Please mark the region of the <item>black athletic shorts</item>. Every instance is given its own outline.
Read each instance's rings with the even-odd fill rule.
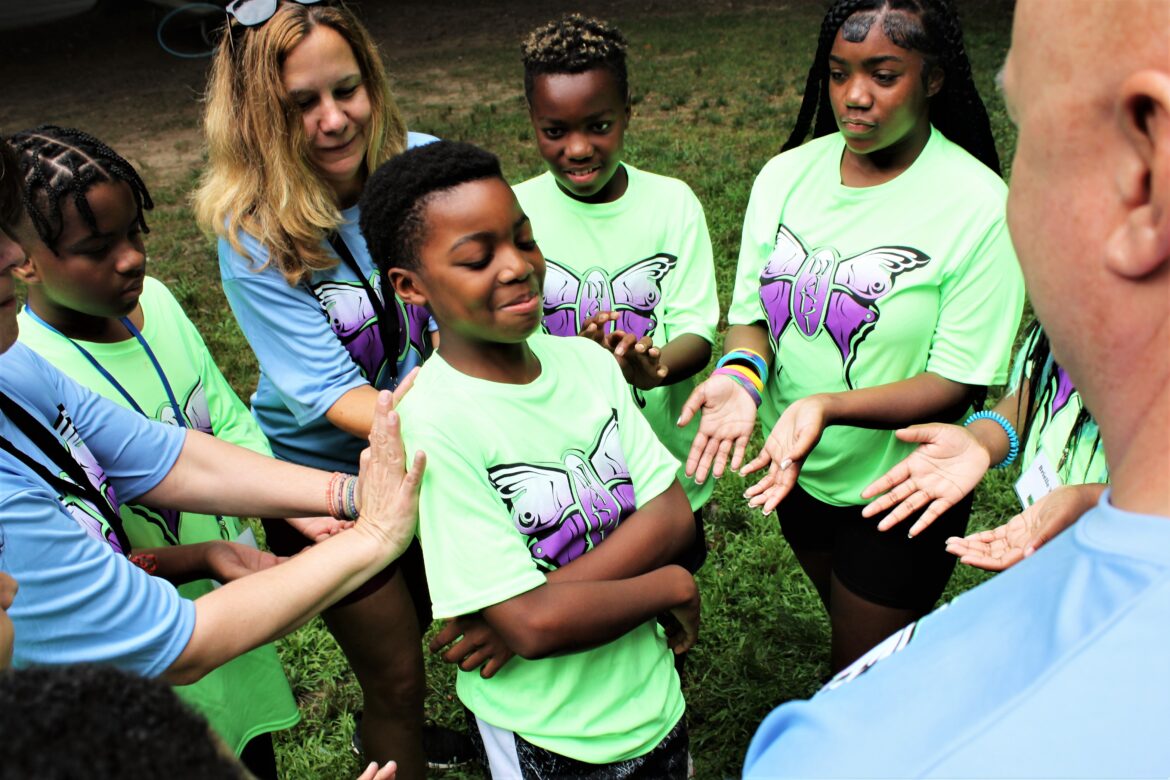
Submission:
[[[947,537],[965,535],[972,505],[972,495],[967,496],[911,540],[906,533],[922,513],[916,513],[886,532],[876,530],[881,517],[865,518],[861,516],[862,505],[836,506],[819,501],[796,485],[776,509],[782,532],[794,550],[827,553],[831,556],[833,573],[842,584],[856,595],[881,606],[925,612],[930,610],[941,595],[958,559],[944,550]]]

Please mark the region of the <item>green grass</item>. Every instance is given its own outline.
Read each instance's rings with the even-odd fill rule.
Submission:
[[[819,2],[791,2],[773,7],[754,6],[740,11],[711,3],[710,11],[628,12],[612,17],[632,41],[630,65],[635,114],[626,141],[626,156],[634,165],[687,180],[704,204],[712,236],[723,310],[729,299],[743,211],[756,172],[779,148],[795,118],[823,7]],[[828,626],[822,608],[772,520],[748,512],[741,497],[743,480],[730,476],[719,483],[709,519],[710,558],[698,579],[704,599],[702,639],[691,655],[686,683],[693,751],[700,779],[737,776],[747,743],[762,717],[780,701],[812,694],[827,671]],[[427,52],[389,59],[395,86],[411,128],[477,143],[498,153],[510,178],[517,182],[542,170],[525,113],[516,47],[470,37],[456,42],[439,40]],[[348,748],[352,726],[349,714],[360,702],[360,694],[336,646],[318,620],[281,642],[280,651],[304,715],[302,725],[277,737],[283,775],[290,778],[353,778],[358,770]],[[246,399],[255,386],[257,366],[222,297],[213,245],[195,229],[186,203],[195,173],[174,186],[159,187],[149,243],[153,273],[168,283],[202,331],[212,351],[238,392]],[[1011,0],[964,3],[969,49],[1004,161],[1009,160],[1015,137],[992,79],[1007,49]],[[980,487],[973,521],[978,528],[995,525],[1010,514],[1014,503],[1008,476],[996,473]],[[437,721],[459,726],[463,719],[453,695],[453,670],[431,661],[426,715]],[[948,591],[950,596],[982,580],[985,575],[961,568]],[[478,770],[435,773],[438,777],[479,778]]]

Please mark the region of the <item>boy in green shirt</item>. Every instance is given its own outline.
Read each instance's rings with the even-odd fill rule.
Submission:
[[[613,356],[586,339],[560,339],[539,333],[545,264],[527,221],[492,155],[467,144],[440,142],[405,152],[372,175],[362,196],[362,229],[372,256],[404,302],[427,306],[442,332],[438,352],[425,364],[400,408],[408,450],[425,450],[429,465],[421,490],[419,530],[436,618],[477,614],[517,656],[487,679],[473,671],[484,661],[481,651],[469,649],[456,688],[467,709],[493,776],[535,778],[571,776],[685,778],[687,746],[683,699],[670,654],[688,649],[698,633],[698,592],[689,572],[670,563],[693,538],[690,504],[675,475],[679,464],[658,441],[636,406]],[[668,637],[654,619],[671,612],[678,622]]]

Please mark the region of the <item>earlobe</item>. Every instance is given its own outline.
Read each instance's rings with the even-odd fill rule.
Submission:
[[[428,300],[415,271],[399,268],[392,268],[387,270],[387,277],[394,290],[395,294],[405,303],[420,306],[427,306]]]
[[[35,261],[29,255],[24,263],[13,268],[12,272],[14,276],[26,284],[40,284],[40,279],[37,273]]]
[[[1170,265],[1170,73],[1146,69],[1131,75],[1122,83],[1118,103],[1118,122],[1128,146],[1116,173],[1116,182],[1125,212],[1125,220],[1113,230],[1106,243],[1106,263],[1111,271],[1126,278],[1142,278]]]

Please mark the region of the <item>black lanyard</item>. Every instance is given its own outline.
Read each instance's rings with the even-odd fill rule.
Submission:
[[[396,367],[399,353],[398,344],[400,337],[397,311],[393,317],[388,316],[386,309],[381,298],[372,287],[344,240],[337,232],[329,234],[328,240],[338,256],[354,274],[358,279],[368,297],[377,319],[376,325],[384,351],[384,359],[388,368]],[[370,376],[369,380],[372,385],[377,385],[379,376]],[[375,372],[380,367],[372,367]],[[387,294],[392,297],[393,292]]]
[[[51,486],[65,495],[72,495],[88,500],[100,513],[114,533],[123,554],[129,554],[132,548],[123,527],[120,515],[99,488],[93,485],[81,464],[72,456],[56,434],[47,428],[22,407],[4,393],[0,391],[0,411],[23,433],[62,471],[68,475],[72,481],[66,480],[53,473],[40,462],[17,447],[5,437],[0,436],[0,447],[22,462]]]

